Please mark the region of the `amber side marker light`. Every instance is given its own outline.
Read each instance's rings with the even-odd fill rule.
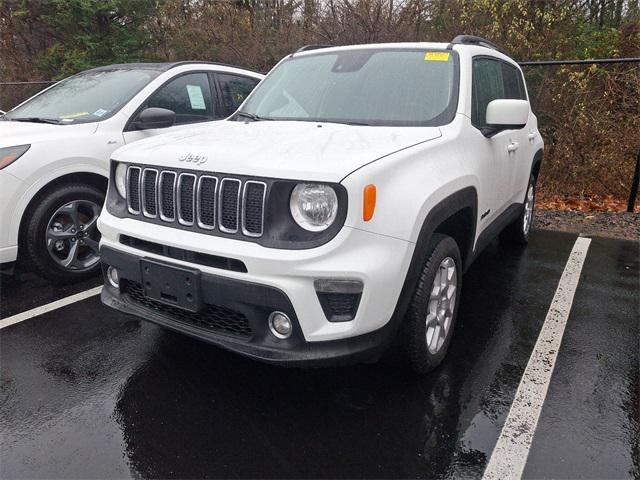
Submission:
[[[364,189],[363,217],[363,221],[370,221],[374,214],[376,203],[376,186],[372,184],[368,184]]]

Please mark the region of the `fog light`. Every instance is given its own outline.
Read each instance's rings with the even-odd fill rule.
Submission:
[[[271,313],[268,320],[269,328],[272,334],[278,338],[283,339],[290,337],[292,330],[292,324],[290,319],[286,314],[281,312],[276,311]]]
[[[108,266],[106,274],[109,284],[115,288],[119,288],[119,277],[117,269],[111,266]]]

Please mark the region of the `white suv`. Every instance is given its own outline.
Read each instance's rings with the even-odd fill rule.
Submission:
[[[227,66],[202,62],[180,62],[176,63],[115,65],[88,70],[57,83],[0,117],[0,251],[0,263],[3,270],[10,270],[18,257],[35,267],[42,275],[57,281],[75,280],[94,274],[99,269],[98,234],[95,224],[104,201],[112,152],[120,146],[167,131],[189,131],[194,123],[220,120],[230,116],[263,76],[254,72]]]
[[[535,183],[541,164],[543,146],[519,66],[493,45],[477,37],[459,36],[449,44],[417,43],[304,48],[282,60],[228,121],[178,134],[167,134],[114,152],[106,207],[99,219],[105,286],[101,297],[106,305],[256,359],[283,364],[321,364],[374,359],[395,341],[415,371],[426,373],[440,363],[450,343],[459,304],[462,274],[486,244],[502,232],[503,239],[523,244],[528,240],[533,212]]]

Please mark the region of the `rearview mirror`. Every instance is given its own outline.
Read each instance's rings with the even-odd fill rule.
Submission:
[[[490,102],[487,107],[486,114],[486,122],[487,126],[482,129],[482,133],[487,137],[491,137],[500,131],[523,128],[527,123],[529,112],[529,104],[527,100],[509,99],[497,99]]]
[[[171,110],[157,107],[151,107],[143,110],[137,117],[132,126],[138,130],[155,129],[173,126],[175,122],[175,112]]]

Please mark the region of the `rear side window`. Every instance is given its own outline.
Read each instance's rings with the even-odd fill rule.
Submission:
[[[486,127],[486,112],[488,104],[495,99],[518,99],[527,100],[526,92],[521,73],[514,67],[505,62],[495,59],[481,57],[473,59],[472,82],[472,124],[479,128]]]
[[[259,83],[258,79],[248,77],[229,74],[223,74],[219,73],[217,76],[221,91],[222,103],[222,117],[227,117],[234,113],[253,89]]]
[[[171,110],[176,113],[176,125],[214,120],[215,117],[213,109],[211,90],[207,73],[193,73],[180,76],[159,89],[147,102],[145,107],[157,107]]]

